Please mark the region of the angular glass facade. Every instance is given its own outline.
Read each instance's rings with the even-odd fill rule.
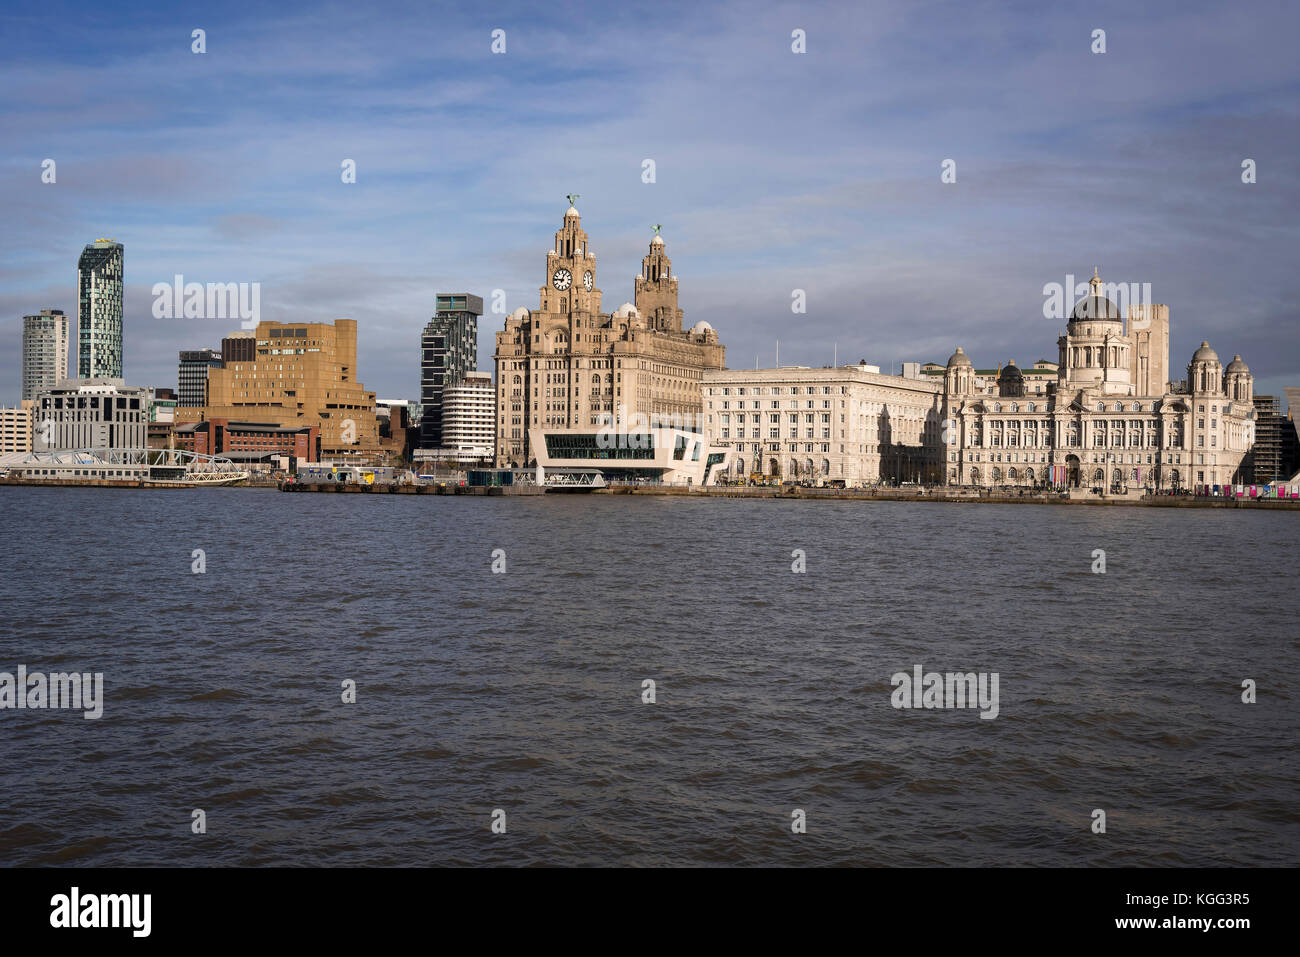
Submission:
[[[113,241],[101,239],[85,247],[78,263],[79,300],[78,305],[77,373],[78,378],[121,378],[123,366],[123,300],[124,254],[123,246]]]
[[[442,398],[444,388],[461,380],[477,366],[477,320],[484,310],[482,297],[467,294],[437,294],[436,299],[436,312],[421,334],[421,401],[422,409],[420,448],[434,449],[443,447]]]

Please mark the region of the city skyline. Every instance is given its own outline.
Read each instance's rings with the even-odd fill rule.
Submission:
[[[925,16],[904,6],[779,8],[758,16],[727,6],[694,14],[663,6],[664,61],[642,55],[638,20],[629,14],[554,19],[519,5],[481,15],[450,10],[436,25],[404,6],[377,24],[339,7],[309,28],[298,7],[260,23],[249,8],[225,15],[146,6],[111,20],[62,18],[52,40],[41,17],[6,16],[6,73],[16,94],[0,117],[11,150],[0,191],[18,227],[3,239],[8,266],[0,290],[0,396],[17,401],[22,317],[48,307],[76,314],[75,250],[103,235],[131,248],[126,277],[124,378],[135,384],[173,385],[178,351],[214,347],[238,322],[152,318],[150,288],[179,274],[199,282],[261,282],[263,319],[294,323],[357,319],[361,337],[358,375],[383,395],[418,397],[418,340],[440,290],[457,289],[485,297],[481,334],[500,331],[506,315],[490,312],[492,290],[504,290],[506,314],[534,299],[536,262],[568,191],[577,191],[610,297],[631,299],[631,280],[653,225],[661,224],[684,282],[682,309],[716,328],[729,345],[729,368],[745,368],[789,364],[938,362],[964,342],[978,366],[1033,362],[1057,323],[1042,317],[1044,285],[1100,268],[1118,282],[1146,282],[1175,315],[1173,355],[1188,355],[1202,339],[1247,356],[1263,393],[1280,395],[1300,369],[1286,256],[1296,237],[1295,80],[1288,73],[1284,6],[1264,6],[1247,16],[1212,10],[1191,24],[1176,5],[1135,13],[1116,3],[1095,6],[1087,23],[1059,13],[958,12],[926,27],[927,43],[903,43]],[[94,112],[110,93],[86,93],[85,76],[109,71],[122,113],[100,123]],[[492,335],[480,335],[478,369],[491,369]],[[1093,26],[1107,29],[1107,53],[1089,50]],[[55,39],[75,55],[66,62],[43,58]],[[538,137],[560,125],[572,130],[561,147]],[[1258,182],[1241,183],[1244,158],[1258,163]],[[340,182],[342,160],[356,160],[357,182]],[[806,30],[807,53],[791,51],[791,30]],[[192,29],[205,29],[206,53],[191,53]],[[941,184],[941,163],[956,161],[957,182]],[[506,53],[492,54],[492,30],[505,29]],[[791,313],[791,295],[804,289],[808,312]],[[40,181],[45,158],[57,161],[56,182]],[[655,183],[643,183],[643,160],[655,160]],[[289,34],[302,41],[270,56]]]

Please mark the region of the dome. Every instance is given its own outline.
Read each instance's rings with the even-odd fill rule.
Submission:
[[[693,325],[690,331],[697,334],[703,334],[707,332],[713,331],[713,327],[706,321],[701,320]]]
[[[1200,346],[1193,355],[1192,362],[1203,361],[1210,361],[1219,362],[1219,357],[1216,351],[1210,347],[1208,341],[1202,341]]]
[[[614,314],[616,317],[623,318],[640,315],[635,307],[631,302],[626,302],[618,308]]]
[[[529,316],[529,310],[525,307],[521,306],[512,312],[510,318],[520,320],[526,320]]]
[[[1105,320],[1120,321],[1121,315],[1117,305],[1106,297],[1099,295],[1088,295],[1076,303],[1070,317],[1071,321],[1090,320]]]
[[[1023,379],[1023,374],[1013,360],[1008,360],[1006,366],[1004,366],[999,375],[999,379]]]
[[[576,217],[580,215],[579,213],[573,205],[570,205],[565,214],[566,217],[570,216],[574,216]]]
[[[964,366],[971,367],[972,363],[968,356],[964,353],[961,347],[957,347],[956,352],[948,359],[947,366],[950,368],[954,366]]]
[[[656,233],[651,242],[651,246],[664,246],[664,241],[662,236]]]
[[[1236,373],[1245,374],[1249,374],[1250,370],[1246,363],[1242,359],[1239,354],[1234,356],[1233,360],[1229,364],[1225,370],[1227,374],[1232,374]]]

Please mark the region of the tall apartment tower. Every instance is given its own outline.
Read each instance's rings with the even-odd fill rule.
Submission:
[[[1128,329],[1132,347],[1129,353],[1131,381],[1134,385],[1136,396],[1163,396],[1169,391],[1170,312],[1167,305],[1142,303],[1129,306]]]
[[[463,380],[448,384],[443,394],[442,404],[444,448],[457,451],[466,463],[477,461],[487,463],[493,460],[496,429],[496,392],[490,372],[468,372]]]
[[[84,247],[78,265],[78,299],[77,377],[82,378],[121,378],[123,366],[123,305],[124,251],[122,245],[110,239],[100,239]]]
[[[483,313],[483,299],[475,295],[462,294],[437,294],[436,299],[436,312],[421,334],[421,402],[423,406],[420,448],[435,449],[443,446],[442,411],[442,398],[445,387],[461,381],[477,366],[477,320]]]
[[[22,348],[22,400],[34,400],[40,391],[54,388],[68,374],[69,332],[68,318],[61,310],[43,309],[39,314],[24,316]]]
[[[212,349],[180,350],[179,357],[177,406],[186,407],[199,407],[206,404],[206,393],[210,369],[223,367],[223,353]]]

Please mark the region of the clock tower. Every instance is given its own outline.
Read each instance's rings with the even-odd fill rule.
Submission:
[[[589,252],[586,232],[581,228],[580,214],[572,204],[578,195],[569,194],[570,205],[565,214],[562,227],[555,233],[555,245],[547,254],[546,280],[539,290],[540,311],[551,316],[565,316],[577,313],[594,315],[600,313],[601,293],[594,285],[596,262],[594,254]]]
[[[682,332],[683,312],[678,306],[678,278],[671,273],[672,264],[666,253],[664,241],[659,232],[660,227],[656,225],[647,256],[643,257],[641,273],[635,278],[634,295],[636,308],[651,329],[663,332]]]

